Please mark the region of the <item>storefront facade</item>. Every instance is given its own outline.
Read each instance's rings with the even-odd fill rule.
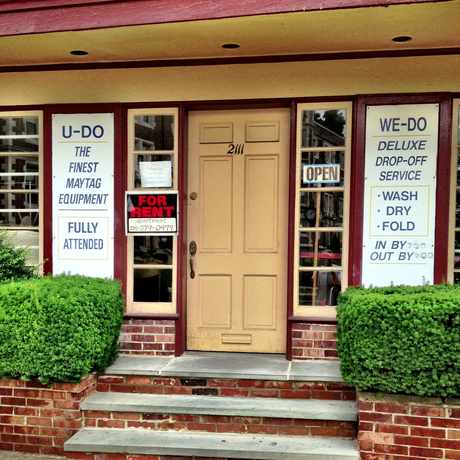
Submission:
[[[12,31],[0,40],[23,51],[36,45],[37,58],[20,57],[0,70],[1,226],[21,246],[27,246],[44,273],[73,273],[118,278],[122,283],[126,299],[126,317],[122,338],[122,352],[180,356],[185,350],[282,353],[290,359],[335,359],[336,296],[349,286],[402,284],[451,283],[457,281],[457,157],[459,152],[460,62],[452,18],[460,12],[460,2],[416,2],[410,5],[376,6],[377,2],[363,2],[362,8],[302,13],[294,9],[285,11],[241,12],[184,23],[184,29],[201,26],[221,47],[221,30],[261,30],[258,56],[220,54],[193,60],[195,49],[187,49],[179,59],[139,61],[141,52],[122,62],[100,62],[89,54],[86,62],[53,62],[52,53],[65,38],[82,49],[111,41],[119,33],[134,43],[144,25],[125,30],[96,28],[80,18],[82,31],[76,30],[74,11],[67,5],[70,21],[55,30],[35,30],[36,36]],[[178,191],[176,230],[135,236],[126,234],[126,191],[163,195]],[[309,47],[290,48],[290,54],[273,51],[267,34],[271,29],[276,39],[295,39],[283,30],[299,27],[307,14],[316,14],[324,43],[314,43],[315,53],[299,53]],[[339,13],[344,17],[342,33],[368,31],[373,20],[377,25],[375,43],[368,36],[366,48],[347,49],[361,43],[352,39],[332,53],[333,40],[324,27],[334,24]],[[172,22],[148,26],[151,34],[175,33],[180,17]],[[392,43],[393,36],[414,34],[415,47]],[[38,15],[42,9],[3,11],[1,15]],[[439,26],[432,27],[433,13],[446,20],[445,31],[438,36]],[[404,29],[394,25],[413,17]],[[106,4],[107,22],[114,6]],[[425,42],[416,38],[427,28]],[[175,45],[187,43],[187,33]],[[116,53],[115,44],[103,52]]]

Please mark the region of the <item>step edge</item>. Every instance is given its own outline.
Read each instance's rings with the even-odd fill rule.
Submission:
[[[198,407],[180,403],[180,395],[158,395],[142,394],[147,400],[149,396],[162,397],[166,400],[163,404],[143,403],[128,401],[119,401],[112,403],[105,400],[100,401],[96,399],[102,394],[106,395],[111,393],[100,392],[92,394],[80,404],[80,409],[86,411],[126,412],[207,415],[238,416],[246,416],[276,418],[292,418],[310,420],[325,420],[351,422],[358,420],[356,403],[351,401],[333,400],[320,400],[316,399],[308,400],[287,399],[287,401],[292,402],[295,408],[296,402],[302,401],[302,403],[313,401],[317,404],[323,402],[335,406],[335,412],[327,412],[330,407],[319,413],[316,408],[293,411],[276,408],[276,403],[281,398],[238,398],[238,403],[242,400],[249,403],[270,403],[275,404],[275,409],[257,408],[231,408],[210,406],[211,401],[200,395],[190,396],[197,401]],[[220,396],[212,396],[217,400],[212,402],[217,404],[223,400],[228,401],[235,398]],[[132,393],[114,393],[120,398],[132,399]]]
[[[87,433],[92,433],[96,432],[114,434],[121,431],[132,434],[147,434],[152,437],[159,433],[150,430],[132,429],[122,429],[124,430],[98,428],[94,429],[83,428],[64,443],[64,452],[122,453],[131,454],[146,454],[161,455],[210,456],[224,458],[283,459],[295,459],[304,460],[313,459],[324,460],[328,459],[351,460],[359,460],[359,454],[355,440],[346,438],[324,437],[307,437],[302,439],[329,441],[333,443],[342,442],[341,446],[332,448],[311,446],[317,451],[312,453],[293,451],[282,453],[265,447],[248,451],[246,447],[235,447],[234,443],[230,449],[228,445],[217,452],[215,447],[185,447],[183,444],[179,446],[152,446],[140,445],[140,446],[116,444],[111,439],[109,444],[96,443],[79,439]],[[262,438],[266,440],[281,439],[288,442],[299,438],[294,436],[269,436],[249,434],[207,433],[196,432],[192,435],[197,438],[201,435],[202,438],[220,438],[228,436],[234,438]],[[190,435],[190,432],[179,432],[171,431],[165,433],[175,433],[179,439],[182,434]]]

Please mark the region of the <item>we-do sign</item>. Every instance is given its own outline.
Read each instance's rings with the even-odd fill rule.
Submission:
[[[53,114],[52,134],[53,140],[52,162],[53,176],[53,270],[54,274],[63,273],[81,274],[100,277],[113,277],[114,255],[114,119],[113,113],[94,113],[90,114]]]
[[[362,285],[384,286],[401,284],[414,285],[433,283],[434,269],[434,243],[435,221],[436,174],[438,143],[438,104],[410,104],[406,105],[370,106],[367,109],[366,126],[364,204],[363,235]]]

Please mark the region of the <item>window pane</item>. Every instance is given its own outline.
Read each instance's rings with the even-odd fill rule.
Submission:
[[[134,239],[134,264],[139,264],[172,265],[173,238],[169,236],[136,236]]]
[[[172,270],[168,269],[134,269],[134,287],[133,298],[134,302],[171,302],[172,296]]]
[[[135,117],[135,150],[173,150],[174,146],[174,115],[141,115]]]
[[[460,283],[460,272],[455,272],[454,275],[454,283]]]
[[[301,192],[300,201],[300,227],[341,227],[343,223],[343,192]]]
[[[23,172],[38,172],[39,163],[38,156],[11,156],[0,156],[0,172],[8,172],[12,173]]]
[[[341,290],[341,272],[303,272],[299,272],[299,304],[303,306],[335,306],[337,303],[337,297]]]
[[[34,226],[38,226],[39,222],[39,216],[38,212],[16,212],[0,212],[0,226],[27,226],[25,227]]]
[[[38,174],[34,176],[0,176],[0,189],[6,189],[29,190],[38,190],[39,186],[39,179]]]
[[[38,135],[38,117],[0,117],[0,135]]]
[[[302,152],[302,167],[300,173],[300,188],[329,187],[335,187],[344,186],[344,152]],[[317,165],[315,168],[308,165]]]
[[[38,152],[38,138],[14,139],[5,139],[0,138],[0,152]]]
[[[460,227],[460,192],[459,189],[456,193],[456,216],[455,225],[457,228]]]
[[[300,266],[327,266],[340,268],[342,263],[342,232],[301,232],[300,237],[299,260]]]
[[[37,265],[39,262],[39,234],[38,230],[8,230],[6,233],[6,237],[9,243],[13,244],[12,245],[25,248],[26,252],[26,258],[27,264],[32,265]]]
[[[135,176],[134,180],[136,188],[161,187],[172,187],[173,175],[173,155],[155,155],[141,154],[139,155],[134,155],[135,160]]]
[[[315,110],[313,111],[303,111],[302,116],[302,148],[325,146],[345,146],[346,114],[345,110]]]
[[[5,209],[38,209],[38,193],[30,192],[25,193],[0,193],[0,208]]]
[[[456,269],[460,269],[460,232],[455,232],[455,244],[454,263],[454,268]]]

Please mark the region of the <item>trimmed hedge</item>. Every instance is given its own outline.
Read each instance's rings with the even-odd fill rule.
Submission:
[[[26,258],[27,260],[27,250],[23,248],[14,247],[7,239],[6,233],[0,233],[0,282],[22,279],[27,279],[35,276],[35,268],[27,265]]]
[[[460,286],[424,286],[422,287],[395,287],[364,289],[360,288],[350,288],[339,298],[338,315],[338,351],[345,381],[356,386],[361,390],[429,396],[451,397],[460,395]]]
[[[118,340],[123,314],[123,303],[119,283],[115,281],[77,276],[58,276],[0,284],[0,376],[24,379],[38,378],[42,383],[59,382],[76,382],[93,370],[102,370],[112,362],[116,355],[118,347]]]

